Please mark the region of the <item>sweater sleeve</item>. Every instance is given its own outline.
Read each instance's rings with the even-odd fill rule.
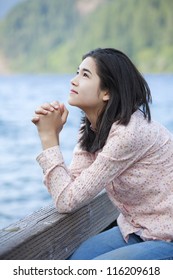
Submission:
[[[43,151],[37,159],[44,172],[45,178],[45,183],[55,202],[56,207],[60,213],[67,213],[73,211],[87,203],[124,171],[138,158],[141,153],[141,147],[138,146],[134,138],[131,134],[131,131],[124,133],[125,127],[122,132],[121,129],[110,130],[110,134],[104,147],[98,154],[94,161],[91,158],[85,151],[76,150],[76,157],[71,166],[71,170],[66,168],[59,146],[54,147]]]

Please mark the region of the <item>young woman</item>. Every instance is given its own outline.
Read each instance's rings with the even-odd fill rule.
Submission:
[[[37,127],[43,148],[43,152],[39,155],[37,159],[44,172],[45,183],[55,202],[57,208],[60,213],[69,213],[86,204],[102,190],[106,189],[108,196],[120,211],[117,222],[118,226],[95,236],[84,242],[74,253],[70,259],[127,259],[173,259],[173,139],[171,133],[165,128],[151,119],[149,104],[151,100],[150,88],[145,80],[127,56],[118,50],[108,48],[93,50],[85,55],[78,69],[77,74],[71,81],[71,89],[68,101],[70,105],[79,107],[84,113],[79,134],[79,140],[74,152],[73,158],[69,168],[65,165],[59,144],[59,134],[67,119],[68,113],[66,107],[58,102],[46,103],[36,109],[35,114],[32,120]]]

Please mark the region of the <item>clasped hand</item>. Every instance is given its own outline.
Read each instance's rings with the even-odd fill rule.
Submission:
[[[59,102],[55,101],[51,103],[46,103],[42,105],[35,110],[35,114],[31,121],[37,126],[38,132],[41,138],[54,136],[59,134],[63,127],[63,126],[66,122],[68,115],[68,111],[65,106],[64,104],[60,104]]]

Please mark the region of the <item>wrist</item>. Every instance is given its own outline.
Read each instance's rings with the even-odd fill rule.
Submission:
[[[59,145],[59,135],[58,135],[55,133],[49,133],[51,132],[44,134],[40,134],[40,138],[43,150],[50,148],[54,146]]]

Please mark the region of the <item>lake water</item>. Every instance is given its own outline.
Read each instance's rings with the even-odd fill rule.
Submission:
[[[0,76],[0,228],[3,228],[51,202],[51,198],[42,182],[42,172],[35,159],[37,155],[41,152],[41,147],[36,128],[31,121],[35,108],[47,101],[59,100],[61,102],[65,103],[70,111],[68,121],[64,129],[61,134],[60,142],[65,161],[67,165],[70,163],[73,149],[76,142],[77,133],[81,117],[81,110],[69,106],[67,102],[70,86],[70,79],[73,77],[69,75],[18,75],[14,76]],[[173,74],[167,74],[163,75],[146,75],[145,77],[148,82],[152,92],[153,100],[153,104],[151,108],[153,118],[160,122],[173,132]]]

